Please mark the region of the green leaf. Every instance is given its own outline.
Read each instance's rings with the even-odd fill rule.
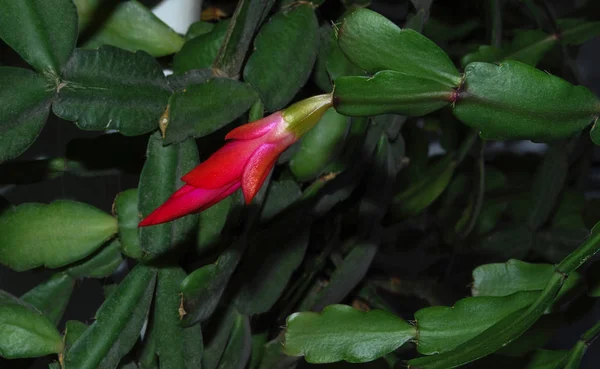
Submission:
[[[185,35],[185,40],[186,42],[192,39],[205,34],[210,33],[214,29],[216,25],[210,22],[201,20],[193,23],[189,26],[187,31]],[[226,22],[228,23],[228,19],[218,23],[219,24]]]
[[[342,148],[350,126],[350,119],[337,113],[333,108],[329,108],[325,113],[317,125],[312,129],[302,138],[299,149],[292,157],[289,164],[290,169],[293,175],[300,181],[306,181],[314,179],[323,173],[330,162],[332,162],[340,152]]]
[[[242,316],[232,307],[223,310],[217,320],[211,321],[211,325],[216,326],[209,343],[206,347],[202,362],[204,369],[216,369],[222,357],[233,329],[236,320]]]
[[[140,259],[143,255],[143,251],[141,247],[138,229],[138,225],[141,219],[138,210],[138,188],[124,191],[118,194],[114,202],[114,211],[118,221],[119,237],[123,252],[127,256],[136,259]]]
[[[498,65],[483,63],[470,63],[465,70],[465,85],[456,102],[454,109],[455,116],[468,125],[479,130],[482,138],[489,139],[514,139],[518,138],[555,139],[570,136],[581,130],[591,123],[598,112],[599,101],[589,90],[581,86],[574,86],[561,79],[522,63],[514,61],[508,61]],[[540,94],[539,86],[544,86],[544,94]]]
[[[213,67],[221,71],[226,75],[230,77],[234,77],[240,74],[242,66],[246,59],[246,55],[254,36],[255,32],[266,17],[274,4],[275,0],[242,0],[237,3],[236,9],[232,17],[222,46],[214,62]]]
[[[251,353],[251,333],[250,322],[248,316],[237,313],[236,312],[231,331],[226,345],[217,367],[217,369],[245,368]]]
[[[73,0],[74,3],[77,9],[79,30],[80,33],[89,25],[93,18],[99,6],[103,0]]]
[[[568,356],[568,351],[564,350],[559,351],[543,350],[538,350],[533,354],[531,358],[527,364],[523,369],[562,369],[565,363]]]
[[[504,53],[503,60],[515,60],[534,66],[538,64],[542,59],[558,42],[557,38],[540,30],[529,30],[525,31],[521,31],[517,33],[510,46]]]
[[[211,207],[203,211],[199,215],[199,229],[197,238],[196,249],[199,255],[201,255],[210,250],[218,244],[222,237],[221,233],[226,223],[228,215],[232,207],[233,197],[229,196]]]
[[[128,136],[144,134],[158,128],[159,119],[167,105],[170,91],[160,66],[154,58],[142,51],[133,53],[110,46],[104,46],[96,50],[76,50],[72,57],[62,70],[63,82],[59,88],[59,96],[53,107],[53,112],[61,118],[75,122],[79,128],[86,130],[104,130],[115,129]]]
[[[19,1],[1,0],[0,5],[2,11],[0,15],[0,37],[26,61],[37,70],[57,76],[61,67],[68,59],[74,49],[78,33],[77,12],[72,0],[23,0]]]
[[[251,355],[248,366],[248,369],[258,369],[261,362],[264,356],[265,350],[265,346],[267,342],[267,333],[258,333],[256,334],[252,334],[252,342]]]
[[[43,283],[38,285],[20,297],[23,301],[32,305],[45,315],[54,325],[58,325],[63,315],[72,294],[75,285],[75,281],[72,277],[65,273],[54,274],[50,279]]]
[[[0,356],[7,359],[28,358],[38,357],[62,352],[64,348],[62,337],[52,322],[40,313],[19,300],[15,297],[9,295],[7,299],[3,298],[0,302]]]
[[[184,303],[184,307],[187,314],[184,318],[182,323],[187,326],[200,322],[205,320],[213,314],[233,273],[241,258],[241,254],[245,246],[246,242],[243,238],[237,240],[234,244],[230,245],[219,257],[215,263],[209,264],[195,270],[186,277],[181,284],[180,289],[183,295]]]
[[[392,70],[416,77],[429,79],[453,88],[459,86],[461,79],[460,75],[446,53],[430,40],[413,30],[399,28],[389,20],[376,12],[366,9],[358,9],[345,18],[337,33],[339,46],[352,62],[361,68],[371,73],[375,73],[382,70]]]
[[[327,50],[325,63],[327,72],[330,77],[330,80],[335,82],[339,77],[350,76],[360,76],[366,74],[363,70],[349,60],[340,47],[332,28],[328,27],[329,32],[327,33],[327,37],[329,37]]]
[[[177,74],[181,74],[189,70],[198,69],[210,68],[224,40],[229,23],[229,21],[220,21],[210,32],[199,35],[185,42],[182,48],[175,55],[173,59],[173,71]]]
[[[291,10],[279,13],[272,17],[270,21],[262,27],[254,43],[254,51],[251,55],[244,69],[244,79],[257,90],[267,110],[272,111],[279,110],[289,104],[296,94],[309,78],[316,57],[318,46],[318,23],[312,4],[301,4]]]
[[[544,347],[554,336],[557,331],[562,325],[565,319],[559,314],[545,314],[537,321],[521,336],[507,345],[500,349],[497,353],[508,356],[523,356],[533,351]]]
[[[5,211],[0,217],[0,232],[3,236],[3,240],[0,244],[0,262],[5,265],[17,271],[23,271],[38,267],[43,265],[50,268],[56,268],[79,260],[91,254],[107,240],[117,232],[117,223],[115,218],[89,205],[77,202],[60,200],[47,205],[35,203],[27,203]]]
[[[166,201],[183,183],[180,178],[199,164],[199,157],[197,145],[193,139],[189,139],[178,144],[163,146],[163,141],[158,132],[149,137],[147,152],[147,159],[140,177],[138,196],[138,210],[144,218]],[[170,222],[154,226],[141,228],[139,232],[141,248],[145,251],[145,257],[150,259],[158,256],[191,240],[193,236],[192,232],[196,226],[198,217],[195,213]]]
[[[597,262],[592,263],[588,269],[587,268],[586,277],[587,283],[589,287],[588,290],[588,295],[592,297],[600,297],[600,261],[595,261]]]
[[[294,369],[298,366],[299,357],[292,357],[284,354],[283,339],[283,335],[281,334],[264,345],[264,354],[258,369]]]
[[[159,358],[159,367],[167,369],[200,369],[203,352],[203,343],[201,326],[198,324],[185,328],[180,325],[181,318],[180,313],[181,296],[178,292],[180,283],[186,276],[185,271],[178,267],[160,268],[158,275],[154,315],[154,327],[157,341],[156,352]]]
[[[248,251],[237,273],[239,288],[234,299],[234,304],[239,312],[248,315],[260,314],[269,311],[281,296],[295,271],[303,261],[309,242],[309,227],[298,221],[294,227],[282,227],[279,222],[276,226],[270,227],[251,240]]]
[[[508,258],[524,258],[530,250],[534,241],[534,234],[527,226],[518,224],[516,225],[499,229],[483,238],[477,248],[477,251],[483,254],[500,256],[505,259]]]
[[[319,27],[318,34],[318,45],[317,54],[311,79],[312,79],[317,86],[324,92],[331,92],[333,87],[330,75],[327,68],[327,63],[331,48],[333,47],[335,40],[333,29],[329,24],[323,24]],[[338,49],[338,53],[342,55],[347,60],[348,60],[339,48],[339,46],[335,45]]]
[[[481,45],[474,51],[463,56],[461,60],[461,64],[463,68],[469,64],[475,62],[480,62],[493,63],[502,60],[503,51],[495,47],[487,45]]]
[[[464,298],[460,300],[452,307],[435,306],[418,310],[415,314],[416,325],[418,332],[418,342],[417,349],[421,354],[430,355],[449,351],[463,343],[475,337],[504,318],[524,309],[536,301],[541,293],[536,292],[520,292],[508,296],[498,297],[485,296]]]
[[[409,187],[393,197],[392,211],[397,217],[404,218],[418,214],[434,202],[442,193],[449,184],[455,169],[456,165],[453,155],[447,155],[436,163],[428,166],[422,177],[415,181],[410,183]]]
[[[600,36],[600,22],[596,21],[592,22],[581,19],[562,19],[557,22],[561,31],[559,39],[563,43],[571,45],[579,45],[594,37]]]
[[[274,218],[301,197],[302,192],[299,186],[292,180],[281,180],[279,181],[272,181],[269,186],[261,213],[261,220],[266,222]]]
[[[539,291],[543,290],[548,280],[555,271],[555,266],[550,264],[533,264],[513,259],[505,263],[491,264],[481,265],[473,270],[473,277],[472,294],[475,296],[506,296],[521,291]],[[570,275],[563,285],[557,297],[559,298],[582,282],[582,276],[575,272]]]
[[[230,123],[248,110],[257,99],[256,93],[248,84],[225,78],[213,78],[203,83],[190,85],[184,90],[175,92],[169,100],[169,113],[165,139],[165,143],[179,142],[189,137],[201,137],[212,133]]]
[[[421,116],[442,108],[452,102],[455,93],[453,89],[437,81],[427,78],[416,77],[400,72],[386,70],[377,72],[373,77],[364,77],[356,76],[339,78],[335,81],[334,100],[335,109],[342,114],[352,116],[367,116],[393,113],[411,116]]]
[[[119,4],[99,29],[86,43],[83,47],[92,49],[97,48],[103,45],[112,45],[126,50],[133,51],[142,50],[155,57],[165,56],[177,52],[182,46],[184,42],[183,37],[173,30],[152,13],[152,11],[137,1],[131,0]]]
[[[329,363],[343,360],[354,363],[372,361],[396,349],[406,342],[416,337],[416,332],[414,327],[391,313],[380,310],[374,310],[363,312],[346,305],[332,305],[325,308],[322,313],[305,312],[295,313],[287,317],[287,325],[285,333],[284,351],[287,355],[298,356],[305,356],[305,360],[310,363]]]
[[[111,241],[102,249],[97,253],[86,260],[84,260],[75,265],[70,267],[66,272],[71,276],[75,278],[104,278],[110,276],[120,266],[123,261],[123,258],[121,254],[121,245],[118,239],[115,239]]]
[[[521,335],[535,323],[551,304],[560,288],[565,276],[559,273],[554,273],[541,293],[535,292],[538,296],[529,307],[517,311],[503,318],[481,333],[469,340],[460,344],[450,351],[426,357],[413,359],[408,362],[411,367],[423,369],[445,369],[457,367],[488,355],[503,347]],[[515,294],[505,297],[500,297],[500,299],[514,298]],[[570,271],[570,265],[564,265],[564,269]],[[530,294],[533,292],[523,292],[518,295]],[[484,297],[487,299],[496,297]]]
[[[65,337],[64,341],[65,341],[66,350],[68,351],[72,346],[83,334],[89,327],[88,325],[82,322],[74,320],[70,320],[66,322],[65,329]]]
[[[0,162],[19,156],[34,142],[41,130],[47,118],[51,101],[54,96],[54,91],[43,77],[29,70],[10,67],[0,67],[0,118]]]
[[[130,351],[137,340],[148,313],[154,290],[156,275],[155,270],[143,265],[139,264],[129,273],[114,292],[106,300],[97,312],[93,323],[65,354],[64,369],[104,369],[115,368],[122,357]]]

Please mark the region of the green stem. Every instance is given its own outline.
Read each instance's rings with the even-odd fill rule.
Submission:
[[[479,179],[478,190],[475,201],[474,207],[467,226],[460,236],[464,240],[472,231],[476,225],[479,215],[481,211],[484,199],[485,191],[485,162],[484,157],[485,141],[481,140],[481,149],[480,154],[478,160],[478,165]]]
[[[599,320],[589,329],[581,336],[581,341],[582,341],[587,345],[589,346],[594,340],[600,336],[600,320]]]
[[[491,45],[497,48],[500,48],[502,43],[502,27],[503,29],[502,20],[502,14],[503,0],[489,0],[489,4],[491,15],[491,25],[492,23],[491,32]]]
[[[472,129],[469,134],[461,144],[457,152],[456,157],[456,166],[460,165],[460,164],[464,159],[476,141],[478,137],[478,130]]]
[[[587,260],[594,256],[600,249],[600,232],[593,232],[591,236],[583,242],[584,243],[566,257],[556,268],[558,272],[568,275],[584,264]]]

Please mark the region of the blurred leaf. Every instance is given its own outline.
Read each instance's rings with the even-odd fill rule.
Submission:
[[[187,71],[197,69],[210,68],[225,38],[229,22],[228,20],[217,23],[211,31],[199,35],[186,41],[182,48],[177,53],[173,59],[173,69],[175,74],[182,74]]]
[[[300,187],[292,180],[283,180],[279,181],[272,181],[270,184],[261,213],[261,220],[266,222],[272,219],[287,208],[297,200],[302,194]]]
[[[418,310],[415,314],[416,325],[418,330],[418,343],[417,348],[420,354],[430,355],[449,351],[473,338],[503,319],[526,308],[536,301],[541,293],[536,292],[521,292],[501,297],[490,297],[486,296],[470,297],[459,300],[453,307],[444,307],[440,306],[430,307]]]
[[[222,253],[215,263],[209,264],[197,269],[191,273],[182,281],[180,289],[183,295],[185,309],[187,314],[184,318],[182,323],[187,326],[203,321],[212,315],[216,308],[231,277],[241,258],[241,255],[246,246],[246,241],[243,237],[237,240]]]
[[[332,305],[325,308],[322,313],[305,312],[295,313],[288,317],[285,335],[284,351],[287,355],[296,356],[305,356],[305,360],[310,363],[329,363],[344,360],[350,362],[365,362],[374,360],[396,349],[406,342],[416,337],[415,327],[389,312],[378,310],[363,312],[346,305]]]
[[[221,71],[226,75],[230,77],[235,77],[239,75],[243,64],[246,59],[247,52],[254,37],[255,32],[266,17],[274,4],[275,0],[242,0],[237,3],[236,9],[232,17],[223,44],[214,62],[213,67]]]
[[[130,351],[137,340],[148,313],[154,290],[156,278],[156,271],[139,263],[125,278],[114,292],[106,300],[95,315],[96,320],[73,345],[65,354],[64,369],[107,369],[116,367],[122,357]]]
[[[318,45],[318,23],[312,4],[301,4],[290,10],[279,13],[272,17],[270,21],[262,27],[254,42],[254,50],[244,68],[244,79],[256,89],[267,110],[272,112],[279,110],[289,104],[294,97],[310,76],[316,57]]]
[[[97,10],[99,6],[103,0],[73,0],[74,3],[77,9],[79,32],[81,33],[92,21]]]
[[[504,263],[481,265],[473,270],[473,284],[471,289],[473,296],[506,296],[521,291],[539,291],[543,290],[548,280],[555,271],[555,266],[550,264],[536,264],[528,263],[514,259],[512,259]],[[574,272],[566,280],[557,296],[558,299],[583,282],[582,276],[578,273]]]
[[[158,121],[167,105],[170,91],[160,65],[154,58],[142,51],[133,53],[110,46],[104,46],[96,50],[76,50],[72,57],[62,70],[62,75],[65,81],[59,87],[58,101],[53,104],[53,112],[61,118],[75,122],[79,128],[86,130],[104,130],[115,129],[127,136],[140,135],[158,128]]]
[[[234,305],[241,314],[252,315],[260,314],[269,311],[283,293],[293,274],[302,262],[309,242],[309,228],[306,221],[298,220],[293,227],[285,227],[280,223],[263,231],[250,241],[249,249],[238,271],[239,288],[234,299]]]
[[[554,336],[557,331],[564,322],[561,315],[557,314],[545,314],[537,321],[521,336],[502,348],[496,353],[509,356],[523,356],[530,352],[544,347]]]
[[[537,350],[532,356],[527,365],[522,369],[562,369],[567,357],[568,351],[565,350],[563,351]]]
[[[340,152],[350,126],[350,119],[338,113],[331,107],[325,113],[317,125],[306,134],[302,138],[299,149],[292,157],[289,164],[289,167],[293,175],[300,181],[306,181],[314,179],[323,173],[327,166]]]
[[[114,239],[98,252],[86,260],[84,260],[68,268],[66,272],[71,276],[75,278],[102,278],[109,277],[120,266],[123,261],[123,258],[121,254],[121,245],[118,239]]]
[[[225,78],[213,78],[203,83],[190,85],[185,90],[175,92],[169,100],[167,130],[166,128],[165,144],[179,142],[189,137],[200,137],[208,135],[230,123],[248,110],[257,99],[256,92],[247,84]]]
[[[532,183],[531,206],[527,223],[530,228],[534,230],[538,229],[548,220],[558,201],[561,191],[564,186],[568,172],[569,166],[568,158],[569,150],[564,143],[557,143],[550,146],[540,165],[539,165]]]
[[[570,229],[550,228],[537,232],[534,244],[534,250],[538,253],[544,256],[544,258],[550,262],[557,263],[578,247],[579,244],[590,235],[589,229],[585,228]]]
[[[180,307],[182,297],[178,292],[181,281],[186,277],[186,273],[179,267],[160,268],[158,278],[154,311],[154,327],[157,340],[156,352],[159,359],[159,367],[166,369],[196,369],[201,367],[203,352],[203,338],[200,324],[185,328],[180,325],[181,316]]]
[[[66,350],[70,350],[72,346],[83,334],[89,327],[88,325],[82,322],[74,320],[68,320],[65,325],[65,334],[64,338]]]
[[[258,369],[261,362],[265,351],[265,346],[267,342],[267,333],[262,333],[258,334],[252,334],[252,341],[251,356],[248,365],[248,369]]]
[[[0,67],[0,79],[2,83],[0,90],[0,162],[19,156],[34,142],[45,123],[47,118],[51,101],[54,96],[54,90],[48,86],[48,82],[40,75],[25,69],[9,67]],[[2,18],[6,16],[4,14],[0,16],[0,24]]]
[[[465,89],[460,95],[454,107],[454,114],[466,124],[481,131],[481,137],[487,139],[514,139],[518,138],[553,139],[571,136],[591,124],[597,111],[598,100],[589,90],[581,86],[574,86],[563,80],[522,63],[514,61],[508,61],[498,65],[483,63],[470,63],[465,70]],[[538,94],[540,85],[546,86],[543,95]]]
[[[323,24],[319,26],[318,35],[318,41],[317,54],[313,70],[312,77],[313,82],[324,92],[331,92],[333,87],[330,75],[328,72],[327,63],[333,45],[336,44],[333,29],[329,24]],[[345,55],[343,54],[345,59]]]
[[[586,278],[588,286],[589,286],[588,291],[588,295],[592,297],[600,297],[600,261],[596,261],[590,265],[586,272]]]
[[[417,180],[410,183],[408,188],[394,196],[391,212],[392,210],[396,217],[403,218],[415,215],[421,212],[437,199],[447,187],[451,180],[456,165],[454,156],[449,154],[434,164],[428,166],[425,173]]]
[[[421,116],[432,112],[450,104],[454,95],[453,89],[437,81],[427,78],[422,78],[399,72],[388,70],[378,71],[374,76],[364,77],[357,76],[341,77],[335,81],[334,102],[335,109],[340,113],[351,116],[367,116],[391,113],[413,116]]]
[[[214,30],[216,24],[210,22],[201,20],[193,23],[189,26],[187,31],[185,35],[185,40],[186,42],[192,39],[205,34],[209,33]],[[221,23],[223,22],[219,22],[219,24]]]
[[[250,357],[252,340],[251,342],[251,333],[250,322],[248,316],[237,313],[234,319],[232,328],[227,343],[220,360],[217,369],[244,369]]]
[[[460,75],[447,55],[434,43],[417,32],[408,29],[402,30],[389,20],[378,13],[365,9],[358,9],[346,17],[337,32],[338,42],[342,50],[354,64],[371,73],[389,69],[419,78],[429,79],[452,88],[457,87],[461,81]],[[402,55],[401,59],[397,55]]]
[[[75,46],[78,33],[77,12],[72,0],[22,0],[18,1],[2,0],[2,12],[0,16],[0,37],[28,63],[40,72],[47,73],[49,77],[56,79],[59,71],[72,53]]]
[[[596,21],[594,22],[586,21],[582,19],[562,19],[557,22],[561,32],[559,37],[561,42],[567,44],[579,45],[594,37],[600,36],[600,22]]]
[[[75,281],[72,277],[65,273],[60,273],[54,275],[47,281],[38,285],[21,296],[22,301],[30,304],[36,308],[46,316],[54,325],[58,325],[63,315],[72,294],[75,285]]]
[[[464,69],[469,63],[480,62],[493,63],[502,60],[503,55],[503,51],[495,47],[487,45],[481,45],[476,50],[464,55],[461,59],[461,64]]]
[[[155,57],[165,56],[177,52],[182,46],[184,42],[183,37],[178,34],[156,16],[152,12],[152,11],[137,1],[131,0],[119,4],[97,32],[88,40],[84,46],[85,48],[94,49],[104,45],[112,45],[126,50],[133,51],[142,50]]]
[[[553,228],[574,229],[579,229],[586,228],[586,225],[584,217],[584,209],[586,204],[585,193],[566,189],[562,193],[558,201],[558,204],[551,220],[551,225]]]
[[[484,254],[497,256],[504,259],[511,258],[524,258],[531,249],[534,242],[534,233],[527,227],[519,224],[502,228],[501,228],[482,239],[477,247],[476,251]]]
[[[281,334],[265,344],[264,354],[260,364],[259,369],[295,369],[299,361],[297,357],[288,356],[284,352],[283,339],[283,335]]]
[[[504,55],[502,59],[507,60],[516,60],[528,64],[535,67],[542,59],[558,42],[557,38],[547,34],[540,30],[527,30],[525,31],[518,31],[509,48],[504,51]]]
[[[115,214],[117,218],[119,229],[119,238],[123,252],[127,256],[136,259],[140,259],[143,255],[143,251],[140,244],[138,225],[141,219],[138,210],[138,189],[134,188],[119,193],[115,199],[113,206]]]
[[[223,230],[232,207],[233,197],[229,196],[211,207],[199,213],[199,231],[197,236],[196,249],[199,255],[202,255],[210,250],[217,245],[222,236],[221,232]]]
[[[211,320],[209,327],[214,326],[214,331],[205,348],[205,352],[202,359],[202,365],[204,369],[216,369],[218,366],[232,333],[236,319],[242,317],[234,308],[230,307],[222,310],[220,315]]]
[[[438,44],[461,39],[467,36],[477,29],[480,25],[478,20],[472,19],[467,20],[455,25],[446,24],[432,17],[431,16],[423,28],[423,34]]]
[[[157,131],[148,139],[147,160],[140,176],[138,196],[138,210],[144,218],[166,201],[183,183],[180,178],[199,164],[199,156],[196,142],[191,138],[178,144],[163,146],[163,141]],[[141,247],[144,251],[146,258],[154,258],[187,242],[191,241],[194,236],[193,231],[197,225],[198,214],[191,214],[167,223],[141,228],[139,232]]]
[[[0,290],[0,356],[8,359],[27,358],[38,357],[62,352],[64,348],[62,337],[52,322],[32,307],[13,296]]]
[[[56,268],[80,260],[93,252],[117,232],[117,223],[115,218],[89,205],[72,201],[60,200],[50,204],[26,203],[3,212],[0,218],[0,232],[3,236],[3,241],[0,245],[0,262],[5,265],[17,271],[23,271],[38,267],[43,265],[50,268]]]

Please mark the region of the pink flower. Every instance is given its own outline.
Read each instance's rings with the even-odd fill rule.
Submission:
[[[261,187],[280,154],[316,124],[331,105],[331,95],[319,95],[299,102],[282,111],[277,112],[257,121],[243,125],[234,129],[227,134],[226,139],[231,140],[205,161],[181,178],[186,184],[174,193],[169,199],[140,222],[140,227],[164,223],[191,213],[201,212],[222,200],[241,187],[247,204],[251,202]]]

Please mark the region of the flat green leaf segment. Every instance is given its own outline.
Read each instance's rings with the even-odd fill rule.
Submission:
[[[62,70],[63,81],[60,88],[58,99],[53,106],[53,112],[61,118],[75,122],[79,128],[86,130],[117,130],[127,136],[144,134],[158,128],[159,119],[166,107],[171,92],[168,86],[161,67],[155,59],[143,51],[133,53],[110,46],[105,46],[95,50],[76,50],[72,57]]]
[[[144,265],[137,265],[119,285],[115,291],[110,295],[97,312],[94,323],[77,339],[65,354],[64,369],[104,369],[115,368],[123,356],[130,351],[140,335],[141,329],[146,319],[154,290],[156,275],[156,271]]]
[[[142,171],[140,178],[138,196],[138,209],[143,218],[148,215],[157,208],[165,201],[178,189],[183,185],[181,177],[199,164],[198,148],[194,140],[190,138],[178,144],[163,146],[163,142],[158,131],[149,138],[147,150],[147,160]],[[140,244],[146,258],[153,258],[176,247],[193,236],[191,232],[197,225],[198,216],[192,214],[174,221],[150,227],[145,227],[139,230]]]
[[[481,265],[473,270],[473,279],[472,294],[475,296],[506,296],[519,291],[539,291],[543,290],[548,280],[555,271],[555,266],[548,264],[536,264],[528,263],[521,261],[512,259],[505,263],[491,264]],[[578,273],[574,272],[567,279],[562,287],[558,297],[567,292],[582,282],[582,276]]]
[[[209,32],[201,34],[186,41],[182,48],[173,58],[173,71],[177,74],[181,74],[189,70],[210,68],[219,51],[220,48],[225,38],[228,27],[229,21],[225,20],[218,23]]]
[[[0,0],[0,37],[11,47],[27,62],[37,70],[48,72],[55,76],[59,74],[59,70],[66,62],[74,49],[78,33],[77,12],[72,0]]]
[[[279,110],[287,105],[306,82],[310,74],[316,58],[318,43],[318,22],[312,4],[301,4],[291,10],[277,14],[267,23],[262,27],[254,43],[254,50],[244,69],[244,79],[257,90],[267,110],[272,111]]]
[[[566,81],[525,64],[514,61],[507,61],[499,65],[484,63],[470,63],[465,70],[465,81],[453,111],[456,117],[468,125],[479,130],[482,138],[489,139],[514,139],[521,138],[556,139],[570,136],[591,124],[600,111],[600,103],[594,94],[584,87],[572,85]]]
[[[137,1],[133,0],[119,4],[109,18],[103,24],[99,31],[93,35],[85,45],[85,48],[95,49],[103,45],[112,45],[126,50],[133,51],[142,50],[155,57],[159,57],[175,53],[181,48],[184,42],[183,37],[174,31],[157,17],[146,7]]]
[[[306,361],[313,363],[327,363],[344,360],[350,362],[364,362],[374,360],[394,350],[406,342],[416,337],[415,327],[391,313],[379,310],[374,310],[363,312],[346,305],[332,305],[325,308],[322,313],[305,312],[292,314],[287,320],[284,348],[286,354],[294,356],[305,356]]]
[[[118,220],[119,234],[119,241],[120,241],[123,253],[129,257],[136,259],[142,258],[143,253],[140,244],[138,225],[141,220],[138,210],[138,188],[124,191],[118,194],[114,203],[115,214]]]
[[[108,244],[99,251],[86,259],[79,262],[70,267],[66,272],[72,277],[77,278],[102,278],[109,277],[119,266],[123,262],[123,258],[121,254],[121,245],[118,239],[114,239],[106,243]]]
[[[471,297],[460,300],[452,307],[430,307],[419,310],[415,313],[416,327],[418,334],[417,349],[422,354],[429,355],[449,351],[461,344],[475,337],[499,321],[530,306],[539,296],[539,291],[532,292],[521,292],[505,297]]]
[[[353,76],[337,78],[335,82],[334,99],[334,105],[337,111],[347,116],[368,116],[393,113],[409,116],[421,116],[432,112],[450,104],[453,98],[454,89],[444,84],[434,80],[415,76],[392,70],[381,70],[371,77]]]
[[[166,143],[179,142],[189,137],[201,137],[212,133],[230,123],[248,110],[257,99],[256,93],[248,84],[225,78],[213,78],[203,83],[189,85],[184,90],[175,92],[169,100],[168,120],[165,138]]]
[[[433,42],[419,33],[409,29],[400,29],[392,22],[378,13],[365,9],[358,9],[345,18],[337,31],[338,42],[341,49],[353,63],[370,73],[375,73],[382,70],[393,70],[417,77],[430,79],[448,87],[456,87],[460,84],[461,78],[459,73],[446,53]]]
[[[53,89],[43,77],[29,70],[10,67],[0,67],[0,79],[2,87],[0,91],[0,162],[19,156],[34,142],[45,123],[48,114],[51,101],[55,94]]]
[[[29,270],[43,265],[50,268],[56,268],[79,260],[89,255],[117,232],[117,223],[115,218],[89,205],[71,201],[56,201],[48,205],[36,203],[27,203],[6,211],[0,217],[0,232],[3,236],[0,245],[0,262],[5,265],[17,271]]]
[[[67,306],[75,285],[75,279],[66,273],[60,273],[53,276],[45,282],[40,284],[27,292],[20,298],[25,302],[30,304],[41,312],[55,325],[59,323]]]
[[[53,323],[32,306],[5,292],[0,289],[0,356],[8,359],[29,358],[43,356],[62,352],[63,348],[63,341],[59,332],[55,327]]]

